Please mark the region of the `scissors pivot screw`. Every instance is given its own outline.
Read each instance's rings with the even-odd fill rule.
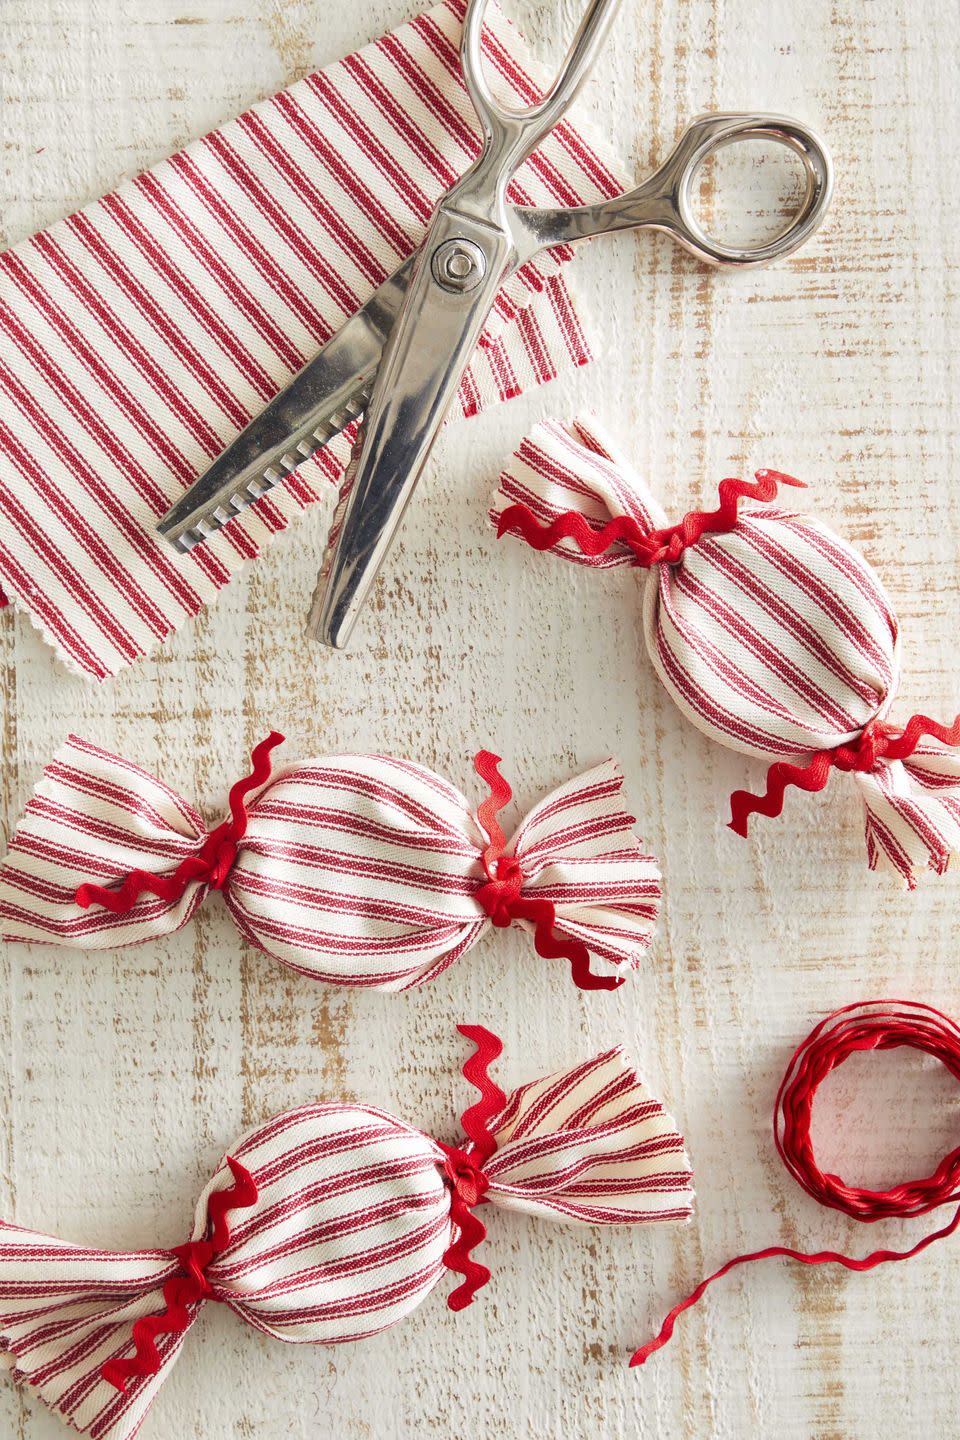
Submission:
[[[486,259],[482,250],[470,240],[450,239],[441,244],[433,254],[432,267],[434,278],[445,289],[458,293],[467,293],[475,289],[481,282],[486,272]]]

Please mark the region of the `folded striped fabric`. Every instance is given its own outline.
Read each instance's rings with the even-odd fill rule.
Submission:
[[[889,597],[867,560],[817,518],[769,505],[780,485],[797,486],[793,478],[762,470],[754,483],[724,480],[715,512],[695,512],[671,527],[647,486],[599,422],[588,416],[569,426],[554,421],[535,428],[502,472],[490,516],[501,534],[510,532],[569,561],[592,566],[637,565],[648,569],[642,604],[645,645],[661,681],[682,712],[705,733],[730,748],[771,761],[763,797],[739,790],[732,798],[731,829],[744,836],[751,813],[778,816],[787,786],[820,791],[834,769],[853,773],[863,799],[869,864],[896,871],[911,889],[925,867],[942,874],[960,842],[960,716],[948,727],[919,714],[899,728],[888,721],[900,674],[900,628]],[[740,500],[765,503],[739,510]]]
[[[0,583],[7,598],[27,614],[68,665],[100,681],[138,659],[211,601],[244,562],[341,477],[355,427],[207,544],[184,557],[155,535],[155,521],[421,241],[435,202],[477,155],[480,131],[462,82],[458,52],[464,0],[448,0],[361,50],[279,93],[78,213],[0,255]],[[561,273],[572,252],[567,247],[539,257],[505,286],[460,394],[461,407],[468,416],[589,359],[588,346]],[[620,192],[624,183],[577,129],[564,122],[520,170],[512,195],[520,203],[569,205]],[[491,4],[485,32],[486,64],[501,100],[525,106],[542,92],[541,79],[519,34]]]
[[[465,1277],[447,1299],[451,1310],[466,1307],[491,1275],[471,1254],[486,1232],[474,1209],[481,1203],[573,1224],[630,1225],[688,1220],[693,1209],[692,1173],[678,1129],[619,1047],[504,1095],[487,1071],[503,1047],[488,1030],[461,1026],[477,1050],[463,1069],[481,1095],[461,1118],[466,1140],[460,1147],[441,1143],[379,1109],[359,1104],[315,1104],[286,1112],[245,1134],[224,1157],[198,1203],[192,1239],[172,1250],[150,1249],[129,1253],[96,1250],[0,1223],[0,1350],[12,1361],[13,1375],[74,1429],[97,1440],[133,1440],[205,1300],[220,1302],[264,1334],[289,1343],[331,1345],[366,1338],[398,1322],[420,1303],[450,1268]]]
[[[275,733],[254,749],[252,774],[232,787],[229,816],[209,833],[198,813],[163,783],[122,758],[72,736],[47,768],[20,822],[0,871],[0,931],[6,939],[97,949],[139,944],[183,927],[212,888],[220,890],[243,937],[304,976],[331,984],[403,990],[437,978],[491,928],[518,924],[529,931],[541,956],[566,959],[581,989],[611,989],[644,961],[662,899],[659,867],[643,849],[623,808],[621,773],[612,760],[571,779],[536,804],[507,843],[497,815],[512,797],[494,755],[482,751],[475,763],[491,794],[477,809],[440,775],[411,762],[379,756],[336,756],[286,765],[271,776],[270,752],[283,738]]]

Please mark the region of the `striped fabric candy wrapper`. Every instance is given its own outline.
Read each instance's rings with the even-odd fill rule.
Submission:
[[[575,983],[583,989],[612,989],[643,962],[662,900],[659,867],[643,849],[622,804],[623,776],[610,760],[561,785],[533,808],[507,843],[497,816],[512,797],[494,755],[482,751],[474,762],[490,793],[475,811],[464,795],[434,772],[411,762],[379,756],[337,756],[289,764],[271,775],[270,751],[284,738],[275,732],[253,751],[252,773],[231,789],[229,818],[208,832],[199,814],[166,785],[119,757],[72,736],[47,768],[17,828],[0,873],[0,931],[6,939],[101,950],[135,944],[174,932],[186,924],[210,890],[219,889],[240,932],[251,944],[307,977],[327,983],[401,991],[437,978],[493,927],[517,923],[531,933],[539,955],[568,960]]]
[[[960,717],[949,727],[918,714],[899,727],[887,719],[898,689],[901,633],[892,604],[876,574],[860,554],[818,519],[770,504],[781,487],[800,483],[776,472],[758,471],[755,483],[722,480],[716,511],[692,513],[671,526],[642,479],[597,420],[587,416],[570,425],[542,423],[525,439],[501,475],[490,515],[500,534],[515,532],[531,545],[580,564],[599,567],[633,565],[648,569],[642,604],[645,645],[659,677],[678,707],[704,734],[735,750],[770,761],[765,795],[733,794],[731,828],[745,836],[750,815],[779,816],[788,786],[819,792],[834,769],[853,773],[864,803],[869,866],[891,868],[913,889],[919,870],[943,872],[960,842]]]
[[[692,1172],[675,1123],[646,1088],[621,1047],[505,1094],[487,1073],[502,1048],[498,1038],[482,1027],[460,1026],[477,1050],[463,1069],[481,1096],[461,1117],[466,1139],[460,1146],[441,1143],[381,1110],[360,1104],[314,1104],[286,1112],[243,1136],[221,1162],[198,1203],[191,1241],[172,1250],[100,1251],[0,1223],[0,1347],[13,1363],[13,1374],[74,1429],[97,1440],[133,1440],[205,1299],[220,1302],[267,1336],[291,1343],[332,1345],[367,1338],[402,1320],[451,1269],[465,1278],[447,1297],[450,1309],[462,1310],[491,1276],[471,1253],[486,1235],[475,1208],[483,1204],[574,1224],[631,1225],[689,1220],[693,1205]]]
[[[0,586],[72,668],[101,681],[147,653],[217,596],[245,560],[341,479],[355,425],[207,543],[183,556],[155,534],[156,522],[192,482],[421,242],[436,201],[475,157],[479,147],[478,121],[464,89],[458,51],[464,0],[448,0],[336,64],[308,76],[86,208],[0,255]],[[460,408],[470,416],[591,357],[562,273],[573,251],[558,247],[528,265],[504,288],[461,389]],[[625,181],[576,128],[559,125],[521,169],[512,195],[520,204],[568,206],[620,193]],[[518,31],[491,4],[485,23],[485,65],[501,100],[525,107],[542,93],[541,77]]]

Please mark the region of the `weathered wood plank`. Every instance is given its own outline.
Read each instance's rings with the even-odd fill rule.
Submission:
[[[452,1139],[465,1097],[455,1020],[478,1019],[503,1034],[510,1081],[624,1038],[684,1126],[698,1173],[699,1216],[683,1233],[590,1234],[492,1216],[488,1258],[497,1279],[474,1308],[454,1319],[437,1293],[401,1330],[356,1347],[310,1353],[262,1341],[224,1312],[206,1314],[144,1432],[151,1440],[457,1434],[477,1418],[515,1437],[873,1436],[896,1426],[949,1436],[959,1395],[949,1318],[960,1297],[960,1266],[950,1245],[889,1273],[853,1279],[771,1266],[733,1281],[684,1322],[672,1347],[638,1375],[620,1363],[673,1297],[735,1249],[774,1239],[865,1248],[907,1239],[894,1225],[866,1236],[821,1213],[785,1180],[768,1143],[768,1114],[785,1057],[817,1014],[848,999],[894,991],[955,1010],[957,875],[926,884],[914,899],[865,874],[856,801],[841,780],[741,844],[724,829],[727,794],[759,769],[712,747],[676,714],[641,655],[635,579],[576,573],[489,540],[483,508],[501,459],[536,416],[592,405],[619,429],[674,510],[710,493],[721,475],[778,465],[811,481],[808,503],[866,548],[898,601],[905,631],[902,713],[956,709],[960,494],[953,474],[960,420],[954,335],[960,323],[960,173],[954,151],[958,53],[945,8],[920,18],[900,0],[857,6],[778,0],[633,0],[587,104],[639,172],[663,154],[686,119],[703,107],[773,107],[815,120],[835,148],[839,195],[827,230],[805,253],[767,273],[709,276],[661,240],[622,238],[596,245],[580,262],[579,290],[603,337],[598,365],[494,414],[449,428],[363,633],[349,655],[321,655],[300,638],[325,518],[317,515],[284,540],[211,613],[136,671],[98,692],[62,672],[26,625],[3,616],[3,823],[11,827],[43,762],[70,728],[150,762],[215,815],[252,742],[278,724],[295,754],[376,747],[435,763],[472,794],[471,753],[485,743],[502,750],[522,805],[571,769],[614,749],[624,762],[641,828],[663,857],[670,906],[648,971],[615,997],[580,998],[516,936],[497,935],[425,992],[403,998],[323,992],[242,948],[218,904],[168,943],[103,958],[10,950],[0,972],[0,1195],[5,1216],[93,1243],[178,1243],[188,1231],[194,1197],[222,1148],[244,1124],[311,1097],[364,1096]],[[405,17],[402,0],[333,7],[311,0],[6,0],[0,12],[0,242],[10,244],[288,80]],[[848,1139],[836,1162],[881,1177],[939,1154],[958,1112],[949,1090],[924,1076],[915,1097],[895,1065],[838,1084],[830,1107]],[[24,1440],[58,1436],[58,1423],[3,1384],[0,1427]],[[555,55],[579,5],[521,11],[536,42]],[[751,206],[776,193],[767,164],[739,171]],[[708,186],[707,213],[724,208]]]

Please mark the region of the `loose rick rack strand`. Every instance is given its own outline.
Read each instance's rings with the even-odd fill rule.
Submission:
[[[831,1250],[808,1253],[777,1245],[735,1257],[705,1279],[668,1313],[657,1335],[634,1353],[630,1365],[641,1365],[670,1341],[678,1316],[698,1302],[708,1287],[738,1266],[773,1257],[789,1258],[808,1266],[836,1263],[851,1271],[866,1272],[881,1264],[910,1259],[938,1240],[952,1235],[960,1224],[960,1145],[943,1158],[930,1176],[904,1181],[883,1192],[855,1186],[820,1168],[814,1154],[810,1131],[814,1099],[821,1083],[853,1054],[904,1047],[920,1051],[938,1060],[960,1083],[960,1027],[938,1010],[916,1002],[876,1001],[844,1007],[821,1021],[795,1050],[778,1091],[773,1118],[774,1141],[781,1160],[802,1189],[820,1204],[868,1224],[887,1219],[919,1217],[950,1203],[959,1207],[947,1225],[921,1238],[911,1249],[902,1252],[880,1249],[859,1260]]]

